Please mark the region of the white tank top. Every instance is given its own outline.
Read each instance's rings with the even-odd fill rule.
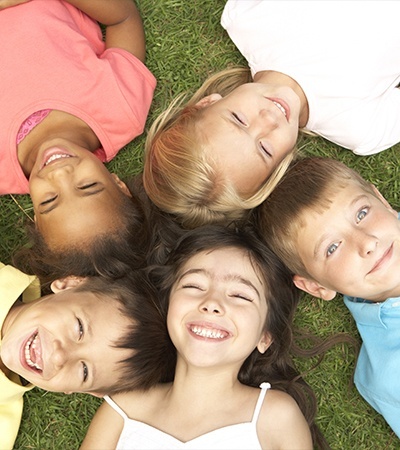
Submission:
[[[269,383],[262,383],[260,386],[261,390],[257,401],[251,422],[240,423],[223,427],[212,431],[186,442],[182,442],[176,438],[149,425],[129,418],[126,414],[110,397],[106,396],[104,398],[111,407],[123,417],[124,421],[124,426],[116,448],[118,450],[133,450],[137,449],[144,450],[169,450],[173,449],[196,450],[201,449],[228,450],[262,450],[257,434],[256,426],[258,418],[267,390],[271,387]]]

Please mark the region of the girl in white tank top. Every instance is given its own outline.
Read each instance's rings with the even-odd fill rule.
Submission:
[[[289,355],[289,348],[292,338],[291,321],[298,299],[289,275],[273,254],[253,236],[220,227],[211,226],[187,232],[171,253],[165,266],[156,268],[149,276],[159,289],[160,308],[166,312],[166,321],[171,343],[171,358],[176,358],[175,376],[173,382],[160,384],[146,391],[133,391],[106,398],[94,418],[81,449],[275,449],[300,450],[313,448],[313,437],[318,436],[312,417],[305,418],[301,410],[306,410],[300,390],[306,383],[300,378],[296,381],[292,381],[298,374]]]

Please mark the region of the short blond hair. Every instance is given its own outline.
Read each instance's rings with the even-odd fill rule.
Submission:
[[[297,239],[299,230],[304,224],[305,215],[306,211],[321,212],[327,209],[331,203],[331,199],[339,189],[343,189],[351,183],[358,185],[367,193],[377,196],[371,184],[361,177],[358,173],[339,161],[328,158],[311,157],[299,159],[293,163],[271,195],[254,211],[254,223],[261,236],[290,270],[292,273],[311,278],[297,250]]]
[[[247,211],[260,204],[272,191],[283,175],[293,158],[295,151],[287,155],[257,192],[249,198],[241,198],[233,184],[225,180],[213,161],[207,159],[201,143],[201,137],[197,131],[196,125],[202,114],[202,109],[195,105],[199,100],[212,93],[220,93],[223,97],[239,86],[252,80],[248,68],[231,68],[218,73],[208,78],[188,102],[184,103],[185,96],[180,96],[155,120],[148,133],[145,146],[145,160],[143,178],[144,187],[151,200],[161,209],[176,216],[180,223],[188,229],[210,223],[216,223],[226,225],[242,219]]]

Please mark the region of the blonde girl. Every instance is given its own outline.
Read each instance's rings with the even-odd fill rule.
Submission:
[[[282,176],[294,155],[299,129],[304,129],[322,136],[361,155],[367,155],[387,149],[400,141],[400,32],[396,20],[400,13],[400,4],[396,2],[341,2],[228,0],[220,22],[248,62],[252,77],[245,71],[228,70],[211,77],[186,105],[176,100],[155,122],[147,141],[144,174],[145,187],[152,200],[161,208],[176,215],[185,226],[192,227],[211,222],[227,223],[242,218],[247,210],[257,206],[266,198]]]

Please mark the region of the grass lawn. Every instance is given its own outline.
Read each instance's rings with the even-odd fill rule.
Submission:
[[[138,0],[144,21],[147,38],[148,54],[147,64],[159,81],[148,121],[148,126],[176,95],[184,91],[192,91],[200,85],[207,75],[231,65],[245,64],[243,59],[218,23],[224,4],[224,0]],[[319,401],[318,422],[333,449],[348,450],[392,450],[400,448],[400,443],[383,419],[359,396],[351,381],[355,363],[355,354],[344,346],[339,346],[328,353],[321,365],[305,377],[315,390]],[[101,400],[89,396],[54,394],[35,389],[25,396],[25,408],[21,427],[15,448],[42,450],[77,449],[91,418]],[[367,157],[357,157],[350,152],[319,138],[307,138],[303,147],[304,154],[325,156],[339,159],[358,171],[377,186],[395,208],[400,209],[399,188],[400,144],[378,155]],[[305,296],[296,318],[297,324],[324,338],[340,330],[357,336],[357,330],[349,313],[339,297],[336,301],[325,302]],[[11,253],[24,241],[23,223],[26,215],[33,216],[29,196],[5,196],[0,198],[0,259],[4,262],[10,262]],[[144,134],[125,148],[108,166],[122,178],[141,172],[144,140]],[[310,363],[300,363],[305,370]]]

